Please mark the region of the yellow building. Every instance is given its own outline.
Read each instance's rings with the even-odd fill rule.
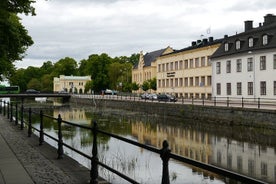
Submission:
[[[53,90],[55,92],[65,91],[68,92],[73,93],[71,92],[82,94],[80,93],[84,93],[85,85],[88,81],[91,81],[91,76],[70,76],[60,75],[60,77],[54,77]]]
[[[221,44],[222,40],[215,40],[211,37],[208,39],[199,40],[196,42],[192,42],[192,46],[179,50],[177,50],[171,53],[165,54],[159,57],[156,62],[157,64],[157,93],[167,93],[172,94],[178,97],[192,98],[207,98],[211,97],[212,89],[211,85],[212,77],[211,79],[212,71],[210,57],[216,50]]]
[[[173,52],[173,50],[171,47],[167,47],[167,48],[151,52],[144,55],[142,51],[140,52],[140,56],[138,64],[133,67],[132,72],[132,80],[133,84],[134,82],[141,86],[143,83],[143,82],[156,77],[156,59],[162,55],[167,54]],[[137,90],[139,91],[134,91],[140,93],[144,92],[142,90],[142,89]]]

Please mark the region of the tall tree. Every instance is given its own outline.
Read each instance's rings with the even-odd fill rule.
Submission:
[[[29,36],[27,31],[21,23],[19,18],[16,14],[21,13],[35,15],[35,9],[30,5],[36,1],[32,0],[1,0],[0,5],[0,63],[1,61],[0,70],[0,78],[2,74],[9,76],[13,72],[14,68],[13,63],[18,60],[22,60],[22,59],[27,48],[33,44],[32,38]]]
[[[72,75],[76,75],[77,71],[77,63],[74,59],[69,57],[64,57],[66,58],[61,59],[57,62],[54,65],[54,70],[53,72],[54,76],[58,77],[60,75],[65,75],[69,76]]]

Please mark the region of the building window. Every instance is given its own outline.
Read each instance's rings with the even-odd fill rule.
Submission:
[[[188,80],[187,76],[184,80],[185,86],[186,88],[188,85]]]
[[[247,71],[253,71],[253,58],[251,57],[252,58],[248,58],[247,61]]]
[[[207,66],[211,66],[211,61],[210,56],[207,56]]]
[[[205,57],[201,57],[201,67],[204,67],[205,65]]]
[[[162,64],[162,72],[166,71],[165,70],[165,64]]]
[[[175,61],[175,70],[178,70],[178,61]]]
[[[199,86],[199,77],[195,77],[195,86]]]
[[[237,59],[236,64],[236,70],[237,72],[241,72],[242,70],[242,60],[241,59]]]
[[[174,69],[173,66],[174,63],[172,61],[170,64],[170,71],[172,71]]]
[[[253,95],[253,82],[248,82],[248,95]]]
[[[211,76],[207,76],[207,85],[210,86],[211,86],[212,82],[212,80]]]
[[[159,64],[158,67],[158,72],[161,72],[161,64]]]
[[[217,94],[217,95],[221,95],[221,85],[222,84],[218,83],[216,84]]]
[[[195,58],[195,68],[198,68],[199,66],[199,58]]]
[[[190,86],[191,86],[195,85],[193,83],[193,77],[190,77]]]
[[[265,81],[261,81],[260,84],[260,94],[262,95],[266,95],[266,82]]]
[[[252,37],[248,39],[248,45],[249,47],[253,47],[254,45],[254,39]]]
[[[193,59],[188,60],[190,61],[190,68],[193,68]]]
[[[231,83],[226,83],[226,87],[227,95],[231,95]]]
[[[179,61],[179,69],[182,70],[183,68],[183,61],[181,61],[183,60]]]
[[[183,85],[183,78],[180,78],[179,81],[179,86],[182,87]]]
[[[201,78],[200,87],[206,86],[205,85],[205,77],[203,75]]]
[[[260,56],[260,70],[266,70],[266,56]]]
[[[216,64],[216,74],[220,74],[221,72],[221,64],[222,63],[218,62]]]
[[[236,42],[236,50],[239,50],[240,48],[240,41],[238,39]]]
[[[229,45],[230,44],[226,43],[224,44],[224,48],[226,52],[229,51]]]
[[[178,78],[175,78],[175,87],[178,87]]]
[[[263,176],[267,176],[267,163],[261,162],[261,175]]]
[[[243,169],[243,167],[242,156],[238,156],[237,159],[237,168],[240,173]]]
[[[274,81],[274,95],[276,95],[276,81]]]
[[[166,63],[166,71],[169,71],[169,63]]]
[[[231,60],[228,60],[226,64],[226,73],[231,73]]]
[[[188,69],[188,60],[186,60],[184,61],[185,67],[185,69]]]
[[[242,95],[242,84],[243,83],[239,82],[237,84],[237,95]]]
[[[268,35],[263,35],[262,42],[263,40],[263,45],[267,45],[268,43]]]

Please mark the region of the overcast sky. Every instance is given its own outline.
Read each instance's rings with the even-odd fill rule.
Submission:
[[[82,59],[87,59],[89,55],[105,53],[112,57],[119,56],[129,56],[134,53],[145,52],[149,52],[170,46],[175,49],[181,49],[190,46],[192,41],[212,36],[215,39],[222,38],[226,33],[230,36],[244,31],[244,20],[253,20],[253,26],[257,27],[259,23],[264,21],[263,16],[269,13],[276,14],[276,0],[167,0],[47,0],[38,0],[34,5],[36,9],[37,16],[22,16],[22,23],[29,32],[29,35],[34,39],[34,44],[28,49],[27,54],[23,60],[16,63],[16,68],[25,68],[29,66],[40,66],[46,61],[56,62],[65,57],[72,57],[78,62]]]

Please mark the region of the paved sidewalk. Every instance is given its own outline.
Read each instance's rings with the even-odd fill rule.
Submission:
[[[63,159],[57,159],[57,150],[46,143],[39,147],[38,137],[34,135],[31,137],[27,137],[27,133],[26,129],[22,130],[17,126],[14,125],[14,122],[9,122],[7,118],[0,115],[0,184],[30,184],[34,183],[41,184],[45,183],[50,184],[70,184],[89,183],[90,179],[90,174],[89,170],[65,155]]]

